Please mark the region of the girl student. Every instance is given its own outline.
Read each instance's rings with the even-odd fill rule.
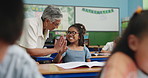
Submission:
[[[123,35],[122,36],[121,40],[119,42],[116,46],[114,50],[113,49],[113,54],[111,56],[108,60],[104,68],[103,69],[101,76],[101,78],[148,78],[148,60],[147,62],[148,54],[148,10],[143,10],[139,8],[133,15],[129,22],[128,26]]]
[[[85,27],[83,27],[85,26],[79,23],[75,23],[77,24],[74,24],[69,27],[66,35],[67,43],[68,46],[66,52],[64,51],[60,51],[55,58],[53,62],[58,62],[58,63],[62,61],[63,62],[90,62],[91,55],[88,49],[84,44],[84,35],[86,31]]]

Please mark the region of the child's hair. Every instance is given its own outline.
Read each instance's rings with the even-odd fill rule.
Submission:
[[[116,51],[120,51],[126,54],[134,60],[135,60],[134,57],[134,53],[136,52],[134,52],[129,48],[128,43],[128,39],[129,35],[133,34],[134,35],[139,38],[141,38],[142,34],[144,33],[148,33],[148,20],[147,22],[148,18],[148,10],[141,10],[141,12],[135,12],[129,22],[128,26],[125,31],[123,35],[122,36],[122,37],[119,42],[116,46],[114,50],[113,49],[113,53],[118,52]]]
[[[121,38],[122,37],[116,37],[114,41],[114,43],[116,43],[117,44]]]
[[[14,44],[16,40],[20,37],[22,31],[23,25],[24,14],[24,10],[23,1],[21,0],[10,0],[8,5],[6,6],[8,7],[3,7],[3,4],[7,4],[9,2],[5,1],[0,3],[1,10],[0,15],[0,40],[1,40],[9,44]]]
[[[68,29],[72,27],[76,28],[77,32],[78,31],[80,39],[78,41],[78,46],[84,46],[84,35],[86,32],[85,26],[84,25],[79,23],[74,23],[76,24],[71,25]],[[68,45],[71,43],[67,40],[68,44],[67,42]]]

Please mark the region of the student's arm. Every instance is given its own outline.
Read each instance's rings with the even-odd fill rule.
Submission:
[[[64,47],[63,46],[57,55],[54,59],[53,62],[56,63],[60,63],[63,57],[64,56],[62,56],[65,51],[66,53],[67,48],[68,49],[66,45],[67,45],[67,42],[65,42]],[[65,55],[65,54],[64,53],[64,55]]]
[[[128,56],[120,52],[116,53],[110,57],[108,61],[107,62],[107,63],[103,69],[103,72],[101,74],[101,78],[137,78],[137,69],[135,64],[132,59]]]
[[[91,54],[88,48],[86,47],[84,47],[85,51],[86,62],[91,62],[91,58],[90,60],[91,57]]]
[[[60,63],[62,59],[63,58],[62,53],[58,53],[56,57],[54,58],[53,63]]]

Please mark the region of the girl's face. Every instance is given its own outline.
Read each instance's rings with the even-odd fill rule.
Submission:
[[[78,42],[79,38],[79,34],[76,28],[74,27],[70,27],[67,32],[67,33],[66,37],[69,42],[72,43]]]
[[[137,38],[137,41],[136,46],[137,44],[135,51],[135,59],[138,66],[141,70],[148,74],[148,36],[146,35],[144,36],[143,36],[139,38],[135,37]]]

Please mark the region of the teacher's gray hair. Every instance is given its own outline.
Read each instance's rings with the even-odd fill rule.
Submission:
[[[50,5],[46,7],[41,17],[43,21],[46,19],[47,19],[53,22],[56,20],[61,19],[63,16],[59,8],[55,6],[51,5]]]

